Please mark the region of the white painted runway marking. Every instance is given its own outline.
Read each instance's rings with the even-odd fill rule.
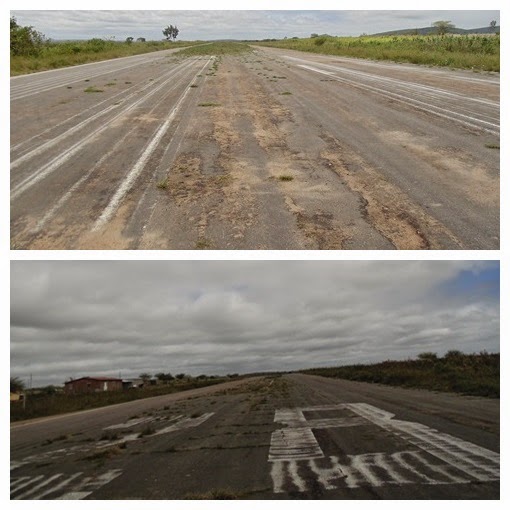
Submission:
[[[326,490],[367,486],[379,487],[384,485],[423,484],[427,485],[499,481],[499,454],[453,436],[445,434],[418,423],[394,420],[391,413],[367,404],[358,403],[276,410],[275,421],[286,426],[272,433],[268,460],[271,464],[271,473],[274,493],[305,492],[317,483]],[[354,455],[345,452],[341,455],[325,456],[314,434],[313,429],[356,426],[369,424],[376,425],[409,444],[410,450],[391,452],[370,452]],[[306,420],[305,413],[326,411],[330,413],[335,411],[356,413],[359,417],[344,417]]]
[[[122,473],[120,469],[114,469],[93,477],[88,476],[78,480],[84,474],[80,472],[69,475],[65,475],[61,472],[50,476],[39,475],[34,477],[22,477],[11,481],[11,489],[10,498],[13,500],[40,500],[52,494],[56,495],[55,499],[83,499],[101,487],[105,485],[117,477]],[[61,492],[69,486],[70,490],[64,493]],[[21,492],[19,492],[23,489],[28,489]]]
[[[74,446],[67,448],[62,448],[26,457],[22,459],[11,461],[10,470],[12,471],[28,464],[50,461],[56,461],[57,459],[80,453],[89,453],[95,449],[104,449],[121,444],[139,440],[141,437],[139,432],[133,432],[111,440],[100,440],[92,445],[86,445]],[[196,427],[200,425],[214,415],[214,412],[204,414],[195,418],[182,417],[184,415],[176,415],[164,421],[171,424],[154,432],[153,436],[169,433],[187,428]],[[121,428],[119,426],[127,424],[118,424],[111,427]],[[130,426],[136,426],[132,422]],[[143,423],[141,420],[138,425]]]
[[[483,120],[480,114],[477,118],[474,112],[470,115],[463,114],[458,107],[456,111],[429,103],[406,96],[402,92],[396,93],[382,88],[369,85],[365,83],[363,84],[358,80],[340,77],[333,72],[324,70],[308,65],[298,65],[298,67],[314,72],[325,75],[339,82],[346,83],[358,89],[371,91],[374,94],[384,97],[406,104],[415,108],[458,123],[474,129],[485,131],[492,134],[499,135],[499,121],[495,118],[491,118],[492,122]],[[498,103],[491,104],[492,107]],[[441,105],[445,104],[442,101]]]
[[[210,413],[206,413],[198,417],[194,418],[185,418],[181,420],[174,424],[164,428],[157,431],[154,435],[159,435],[168,433],[187,428],[191,428],[199,426],[215,414],[214,411]]]
[[[104,428],[103,430],[112,430],[119,429],[128,428],[145,423],[154,421],[156,419],[151,417],[146,417],[144,418],[134,418],[127,421],[123,423],[112,425]]]

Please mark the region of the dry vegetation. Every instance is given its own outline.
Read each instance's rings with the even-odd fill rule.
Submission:
[[[440,357],[433,353],[423,353],[419,355],[418,359],[401,361],[386,361],[379,363],[365,365],[361,364],[346,366],[305,370],[303,373],[328,377],[424,389],[455,392],[468,395],[500,398],[500,355],[483,352],[476,354],[464,354],[459,351],[453,350]]]

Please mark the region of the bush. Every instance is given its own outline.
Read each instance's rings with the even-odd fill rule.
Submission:
[[[439,391],[451,391],[469,395],[499,398],[500,392],[500,354],[490,354],[484,351],[478,354],[465,354],[457,350],[448,351],[441,359],[434,353],[420,353],[417,360],[395,361],[386,361],[369,365],[355,365],[307,370],[303,372],[321,376],[392,385],[427,389]]]
[[[27,26],[23,27],[19,25],[14,17],[10,17],[10,50],[11,56],[38,56],[45,42],[45,38],[44,35],[37,31],[31,26]]]

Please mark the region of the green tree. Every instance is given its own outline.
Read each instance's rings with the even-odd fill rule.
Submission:
[[[11,375],[10,380],[10,392],[13,393],[19,393],[25,390],[25,385],[23,381],[17,377],[12,377]]]
[[[156,373],[155,376],[158,380],[168,383],[170,381],[174,380],[174,376],[172,374],[168,373],[158,372],[160,373]]]
[[[179,31],[180,30],[176,27],[178,26],[169,25],[163,30],[163,34],[168,41],[173,40],[174,40],[174,42],[178,35]]]
[[[131,44],[133,42],[134,38],[132,37],[127,37],[126,39],[126,43]]]
[[[45,42],[45,36],[41,33],[37,31],[31,26],[19,26],[15,17],[10,17],[10,52],[12,56],[37,56],[40,52]]]
[[[139,378],[143,380],[144,386],[148,383],[151,378],[151,374],[145,373],[143,373],[139,375]]]
[[[146,38],[142,37],[138,37],[136,41],[139,42],[146,42]]]
[[[496,28],[497,24],[497,21],[496,20],[492,20],[490,23],[490,27],[489,27],[491,32],[494,32]]]
[[[432,26],[436,28],[438,35],[444,35],[454,28],[456,26],[449,21],[440,20],[433,23],[432,22]]]
[[[422,361],[429,362],[434,362],[438,360],[438,357],[436,353],[430,352],[423,352],[419,354],[418,355],[418,359]]]

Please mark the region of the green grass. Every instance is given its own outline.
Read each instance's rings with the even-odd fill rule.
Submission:
[[[103,90],[93,86],[90,86],[85,89],[84,88],[84,92],[89,93],[100,93],[105,91]]]
[[[165,41],[151,41],[128,44],[124,42],[109,41],[95,38],[88,41],[58,42],[49,42],[43,45],[36,56],[11,56],[10,60],[11,76],[78,65],[87,63],[116,58],[193,45],[202,43],[198,41],[181,41],[172,43]]]
[[[441,358],[432,353],[422,353],[416,360],[394,361],[388,361],[366,365],[354,365],[304,370],[303,373],[328,377],[399,386],[460,393],[467,395],[500,398],[500,355],[482,352],[478,354],[464,354],[458,351],[450,351]]]
[[[202,102],[204,103],[199,103],[198,106],[203,107],[216,107],[221,106],[221,104],[212,102]]]
[[[176,55],[183,56],[199,56],[203,55],[208,56],[217,55],[215,56],[228,55],[238,55],[248,53],[253,51],[251,47],[246,43],[228,42],[213,42],[186,48],[176,53]]]
[[[500,72],[500,35],[473,35],[459,36],[455,35],[437,36],[412,36],[387,36],[371,37],[367,36],[353,37],[340,37],[326,36],[302,39],[291,39],[272,41],[263,41],[255,44],[325,54],[379,60],[386,60],[436,66]]]
[[[201,238],[196,242],[195,249],[202,250],[206,250],[211,248],[211,244],[209,240]]]
[[[498,149],[498,150],[500,149],[500,145],[498,144],[487,143],[486,145],[485,143],[485,147],[491,149]]]
[[[280,175],[278,179],[281,181],[286,182],[291,181],[295,178],[293,176],[287,175]]]

